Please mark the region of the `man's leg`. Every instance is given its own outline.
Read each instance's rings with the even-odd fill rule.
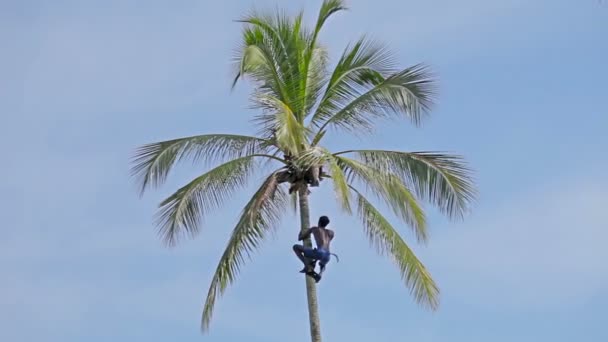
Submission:
[[[314,258],[314,250],[298,244],[295,244],[293,247],[294,252],[304,265],[304,268],[299,272],[304,273],[311,271],[314,271],[316,261]]]
[[[329,253],[323,253],[322,257],[319,258],[320,271],[316,279],[315,278],[316,282],[320,281],[321,278],[326,268],[326,265],[329,263],[331,256]]]
[[[320,267],[320,271],[319,274],[321,277],[324,272],[326,267],[326,264],[322,263],[319,263]]]

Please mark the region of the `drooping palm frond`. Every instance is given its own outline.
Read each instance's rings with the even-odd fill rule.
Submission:
[[[263,183],[243,209],[241,216],[233,232],[226,248],[219,262],[214,275],[212,279],[204,307],[201,324],[202,330],[208,331],[216,300],[235,279],[246,257],[250,257],[251,253],[258,248],[268,232],[275,228],[286,209],[289,201],[288,196],[281,187],[273,172]]]
[[[305,147],[306,139],[305,135],[306,130],[297,119],[296,115],[292,112],[290,107],[285,103],[279,99],[268,95],[266,96],[260,94],[256,100],[259,108],[264,111],[260,114],[256,115],[255,122],[259,125],[260,129],[259,134],[270,135],[269,139],[273,141],[279,149],[287,153],[294,155],[298,154]]]
[[[428,236],[425,213],[415,197],[405,184],[393,173],[381,171],[370,166],[349,158],[339,156],[335,156],[337,163],[346,175],[349,183],[357,180],[363,183],[376,196],[387,204],[399,218],[403,220],[413,231],[419,242],[427,242]]]
[[[309,148],[295,159],[294,164],[302,168],[308,167],[313,165],[318,166],[325,166],[329,171],[333,183],[335,196],[345,213],[352,214],[351,203],[351,198],[347,180],[343,168],[339,165],[339,161],[330,151],[323,147],[319,146]]]
[[[235,77],[232,84],[232,88],[234,88],[239,79],[248,74],[257,75],[259,79],[269,78],[275,82],[269,82],[276,87],[274,87],[275,93],[279,96],[281,95],[279,79],[275,77],[275,71],[270,68],[272,61],[269,60],[267,54],[259,47],[255,43],[251,43],[244,46],[239,50],[235,58],[237,69]],[[254,39],[262,39],[261,37],[257,37],[255,30],[247,30],[243,35],[252,37],[248,39],[246,37],[244,41],[254,41]],[[267,83],[266,88],[272,88]],[[265,75],[267,77],[261,77],[261,75]]]
[[[348,189],[348,183],[345,176],[344,172],[334,157],[329,160],[329,169],[333,181],[335,194],[341,206],[342,210],[349,214],[352,214],[350,193]]]
[[[433,103],[434,89],[434,82],[426,66],[419,64],[385,77],[376,72],[365,72],[340,89],[340,95],[335,97],[335,101],[329,107],[339,108],[330,115],[326,114],[319,114],[328,117],[320,126],[318,135],[328,126],[340,128],[353,133],[371,132],[375,122],[379,119],[404,116],[410,119],[414,124],[418,125]]]
[[[438,307],[439,301],[439,290],[429,272],[385,217],[356,189],[352,188],[357,195],[358,203],[358,214],[362,222],[370,242],[380,254],[389,255],[397,265],[401,273],[402,277],[414,298],[420,304],[434,310]]]
[[[239,189],[244,187],[255,169],[254,159],[258,155],[252,155],[235,159],[214,168],[191,181],[161,202],[157,218],[157,224],[163,240],[169,245],[175,245],[179,237],[186,234],[194,236],[198,233],[200,224],[206,214],[218,208]]]
[[[267,140],[255,137],[229,134],[212,134],[193,136],[147,144],[136,149],[132,162],[131,175],[138,180],[141,196],[149,186],[158,186],[163,183],[176,162],[191,158],[194,163],[201,160],[206,163],[219,162],[257,153],[262,154],[268,152],[269,144]]]
[[[410,185],[418,196],[433,203],[445,214],[451,217],[463,217],[467,212],[471,203],[475,199],[476,193],[473,184],[471,169],[466,164],[463,158],[459,156],[432,152],[408,152],[377,150],[352,150],[347,152],[356,154],[363,163],[383,172],[390,172],[398,175],[406,184]]]

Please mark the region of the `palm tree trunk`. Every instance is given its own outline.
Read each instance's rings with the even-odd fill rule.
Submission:
[[[312,278],[305,275],[309,317],[311,338],[312,342],[321,342],[320,321],[318,309],[318,304],[316,290],[316,284]],[[310,227],[310,218],[308,198],[308,189],[307,185],[302,185],[298,189],[301,224],[301,231]],[[304,240],[304,246],[311,247],[312,245],[310,237]]]

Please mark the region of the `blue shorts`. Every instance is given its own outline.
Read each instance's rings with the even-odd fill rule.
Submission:
[[[324,249],[320,248],[321,249],[306,247],[303,248],[303,253],[305,257],[311,259],[320,261],[321,266],[322,265],[326,265],[330,260],[331,256],[330,252]]]

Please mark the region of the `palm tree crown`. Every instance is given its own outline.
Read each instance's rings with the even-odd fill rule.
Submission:
[[[429,273],[393,226],[367,197],[367,192],[389,207],[415,234],[419,242],[427,242],[426,214],[418,201],[427,201],[451,218],[461,217],[467,212],[475,194],[468,168],[461,157],[442,153],[356,149],[345,151],[330,151],[323,143],[326,133],[368,133],[379,119],[406,118],[417,126],[432,107],[435,83],[427,67],[421,64],[402,69],[398,68],[390,51],[376,41],[363,37],[347,47],[333,68],[329,69],[328,52],[318,40],[319,33],[330,16],[347,8],[341,0],[324,0],[314,27],[308,30],[304,25],[302,12],[293,18],[280,14],[251,14],[239,20],[244,26],[241,45],[236,56],[234,85],[244,77],[253,82],[252,104],[259,110],[253,120],[259,132],[254,136],[207,134],[148,144],[138,148],[133,159],[132,173],[138,180],[141,192],[163,183],[176,163],[187,159],[215,165],[211,169],[183,186],[161,203],[157,223],[164,241],[173,246],[182,235],[196,236],[205,216],[228,200],[258,172],[266,172],[267,176],[244,208],[213,276],[203,311],[202,327],[208,329],[216,299],[235,279],[246,258],[277,225],[299,189],[318,186],[326,179],[333,184],[336,197],[345,213],[358,215],[367,236],[378,252],[388,255],[396,264],[406,285],[417,302],[432,309],[437,308],[439,290]]]

